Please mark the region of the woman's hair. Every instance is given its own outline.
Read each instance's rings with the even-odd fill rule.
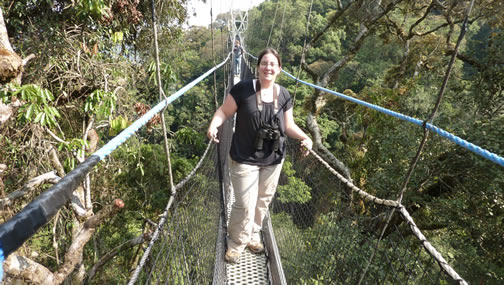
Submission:
[[[257,67],[259,67],[261,61],[264,55],[268,54],[269,53],[273,54],[277,59],[278,61],[279,67],[282,67],[282,63],[281,58],[277,51],[275,49],[271,48],[266,48],[259,54],[257,63]]]

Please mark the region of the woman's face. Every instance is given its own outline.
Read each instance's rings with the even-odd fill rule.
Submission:
[[[281,68],[279,65],[278,60],[273,54],[269,53],[267,53],[262,57],[260,63],[259,61],[258,75],[260,80],[263,80],[274,81],[281,70]]]

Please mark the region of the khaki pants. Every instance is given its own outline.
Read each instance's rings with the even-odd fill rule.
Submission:
[[[228,227],[228,232],[229,236],[228,243],[228,249],[232,249],[242,253],[249,241],[260,241],[260,231],[262,227],[262,223],[276,190],[283,163],[269,166],[258,166],[239,163],[231,160],[231,164],[230,171],[235,200],[232,207]]]

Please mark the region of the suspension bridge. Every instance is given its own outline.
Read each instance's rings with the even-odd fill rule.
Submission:
[[[189,175],[174,187],[170,199],[158,221],[150,242],[132,275],[128,284],[295,284],[310,282],[307,277],[316,275],[321,284],[467,284],[463,277],[458,274],[421,232],[400,200],[389,200],[374,196],[355,186],[349,178],[339,173],[313,149],[308,157],[302,157],[295,142],[289,141],[286,163],[290,175],[282,174],[279,183],[279,190],[288,192],[290,187],[304,187],[305,199],[295,202],[275,199],[264,224],[262,235],[267,251],[262,254],[246,253],[239,263],[231,265],[224,262],[226,234],[226,223],[233,197],[228,170],[228,154],[233,130],[233,118],[221,127],[219,144],[209,143],[199,162]],[[72,193],[92,169],[160,112],[190,89],[217,70],[234,62],[230,53],[226,59],[162,101],[97,151],[0,227],[0,260],[4,260],[50,220],[71,197]],[[479,147],[427,122],[413,118],[301,80],[284,70],[287,76],[303,84],[427,129],[487,159],[504,167],[504,158]],[[228,87],[239,81],[253,78],[256,58],[248,53],[241,62],[241,72],[238,78],[231,73],[228,78]],[[360,216],[349,210],[354,194],[373,204],[375,216]],[[292,177],[300,179],[303,184],[290,182]],[[322,205],[319,201],[336,201],[329,205]],[[238,34],[239,27],[235,27],[232,39]]]

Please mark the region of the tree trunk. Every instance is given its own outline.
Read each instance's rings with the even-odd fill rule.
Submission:
[[[14,53],[14,51],[11,46],[10,43],[6,28],[5,23],[3,16],[3,12],[0,6],[0,49],[4,49],[10,52]]]
[[[5,23],[3,16],[3,12],[0,7],[0,84],[6,84],[4,83],[14,82],[21,85],[21,79],[23,71],[23,67],[28,61],[34,57],[33,53],[27,57],[23,60],[20,56],[15,53],[10,43]]]

